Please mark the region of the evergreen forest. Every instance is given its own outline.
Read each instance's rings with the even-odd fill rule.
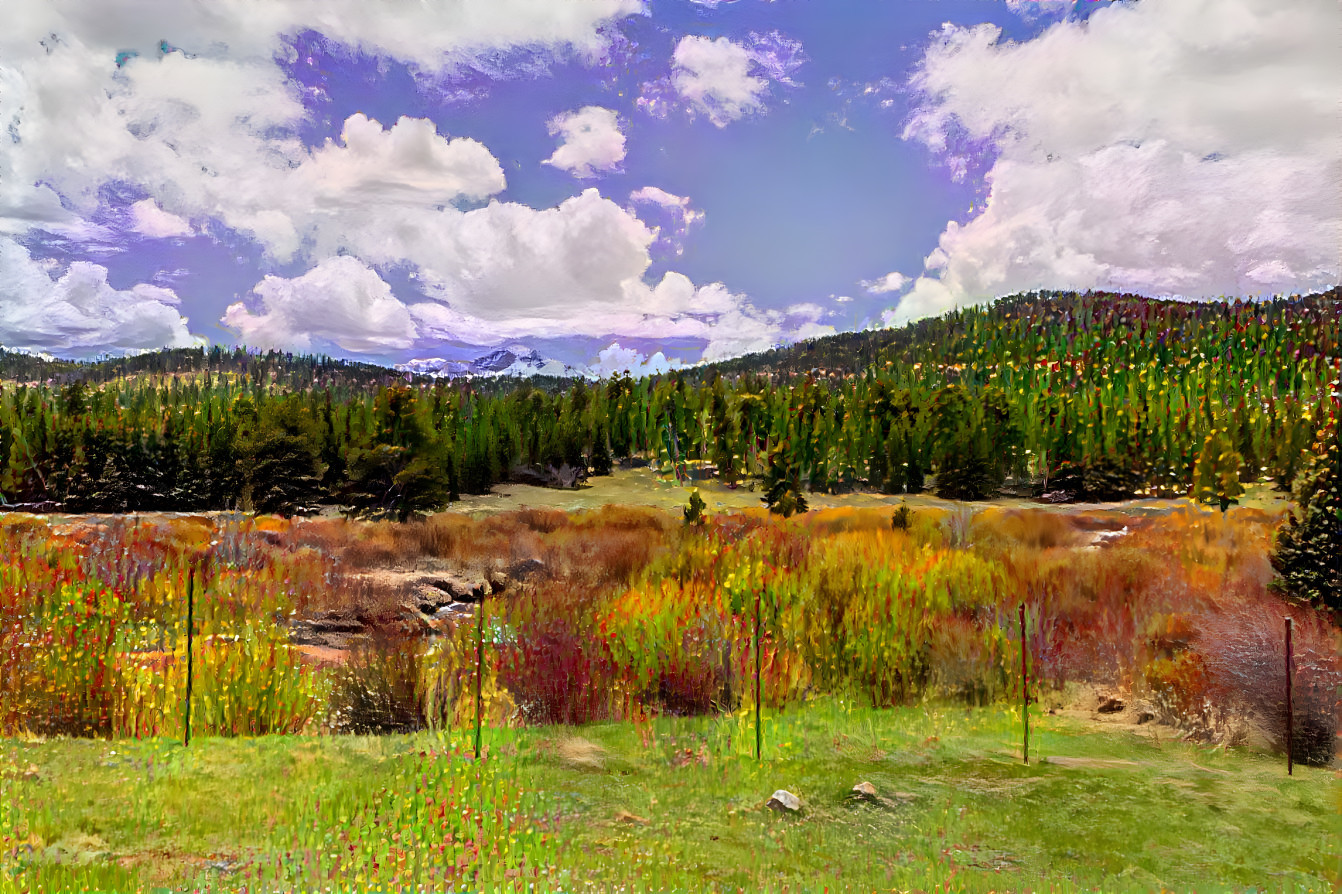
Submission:
[[[804,509],[804,492],[916,493],[930,486],[943,498],[975,500],[1006,494],[1076,500],[1113,500],[1136,496],[1191,496],[1225,508],[1256,480],[1289,489],[1318,447],[1336,402],[1342,293],[1262,301],[1190,303],[1111,294],[1029,293],[896,329],[841,334],[722,363],[637,380],[626,374],[604,380],[430,379],[359,363],[237,350],[174,350],[85,364],[0,353],[0,500],[9,505],[100,512],[227,509],[289,514],[335,504],[354,514],[405,519],[511,479],[575,483],[621,464],[652,463],[681,477],[715,476],[728,483],[761,480],[770,502]]]

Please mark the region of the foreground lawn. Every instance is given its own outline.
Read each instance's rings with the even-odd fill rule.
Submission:
[[[751,718],[689,719],[488,733],[486,761],[470,761],[466,736],[208,738],[194,742],[57,740],[0,742],[0,891],[399,891],[403,890],[932,891],[1330,891],[1342,881],[1342,791],[1336,771],[1300,767],[1290,779],[1278,759],[1100,732],[1053,716],[1032,717],[1032,763],[1020,764],[1018,716],[1008,709],[916,708],[878,712],[830,702],[765,719],[765,762],[756,764]],[[779,787],[799,795],[805,807],[799,815],[774,813],[764,804]],[[861,780],[876,787],[874,799],[850,794]]]

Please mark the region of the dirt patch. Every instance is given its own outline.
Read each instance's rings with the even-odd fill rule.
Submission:
[[[350,649],[340,649],[315,645],[298,645],[295,649],[304,663],[317,667],[338,667],[343,665],[349,660]]]
[[[1126,732],[1156,741],[1179,739],[1184,731],[1160,721],[1149,704],[1141,697],[1128,692],[1118,692],[1112,688],[1085,685],[1072,687],[1049,708],[1049,715],[1070,719],[1109,732]],[[1112,708],[1116,700],[1122,704],[1122,709],[1102,711],[1101,708]]]
[[[571,769],[588,770],[600,770],[604,768],[607,755],[606,748],[585,738],[574,736],[557,741],[553,747],[553,753],[558,762]]]

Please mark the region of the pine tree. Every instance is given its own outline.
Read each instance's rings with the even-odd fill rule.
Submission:
[[[1342,427],[1335,419],[1330,427],[1321,432],[1312,452],[1314,457],[1296,478],[1294,498],[1298,508],[1290,513],[1288,522],[1278,530],[1275,550],[1271,556],[1272,566],[1282,577],[1273,584],[1279,590],[1323,608],[1342,614]]]
[[[119,450],[113,449],[106,458],[94,490],[90,497],[90,507],[93,511],[109,513],[121,513],[138,508],[140,493],[127,466]]]
[[[765,494],[762,500],[771,512],[787,518],[794,514],[807,512],[809,508],[803,494],[800,471],[792,460],[787,449],[787,444],[782,444],[772,450],[764,482]]]
[[[415,513],[439,508],[453,497],[454,465],[436,433],[419,412],[418,396],[411,388],[397,387],[382,390],[377,399],[377,424],[371,445],[351,451],[344,498],[355,509],[375,515],[392,515],[403,520]],[[473,448],[468,454],[461,478],[462,489],[472,493],[471,486],[482,486],[486,493],[490,482],[490,446],[487,440],[486,420],[481,417],[468,437]]]
[[[299,401],[291,399],[280,403],[267,405],[255,430],[242,443],[242,452],[249,459],[244,472],[253,508],[262,513],[288,514],[318,498],[321,475],[324,470],[320,463],[321,428]]]
[[[1198,455],[1194,470],[1194,497],[1197,501],[1218,503],[1223,514],[1245,492],[1240,480],[1240,471],[1244,464],[1243,458],[1235,449],[1227,432],[1222,429],[1213,429],[1208,435]]]
[[[935,400],[936,487],[938,496],[955,500],[980,500],[990,497],[1001,482],[997,463],[991,458],[989,438],[982,419],[964,389],[958,385],[949,385],[939,391]]]
[[[698,527],[704,523],[704,512],[706,504],[696,487],[691,493],[686,505],[683,509],[683,519],[686,526]]]

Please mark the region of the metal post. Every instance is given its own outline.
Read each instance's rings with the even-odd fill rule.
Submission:
[[[476,627],[477,639],[477,668],[475,692],[475,716],[476,721],[474,745],[475,759],[479,759],[481,754],[482,718],[483,708],[482,689],[483,667],[483,631],[485,604],[485,599],[482,593],[477,604],[477,623]]]
[[[756,756],[757,762],[761,760],[762,749],[761,705],[762,701],[761,670],[761,624],[762,602],[762,587],[758,587],[755,624],[755,722]]]
[[[1023,601],[1019,606],[1019,617],[1021,644],[1022,713],[1023,725],[1023,757],[1025,765],[1029,765],[1029,720],[1028,716],[1029,696],[1029,682],[1027,666],[1028,644],[1026,633],[1026,607]]]
[[[1293,629],[1293,621],[1292,617],[1285,617],[1285,660],[1286,682],[1286,744],[1288,775],[1293,775]]]
[[[184,747],[189,746],[191,735],[191,710],[193,683],[193,637],[195,569],[191,568],[188,573],[187,592],[187,599],[186,664],[187,668],[185,702],[184,735]]]

